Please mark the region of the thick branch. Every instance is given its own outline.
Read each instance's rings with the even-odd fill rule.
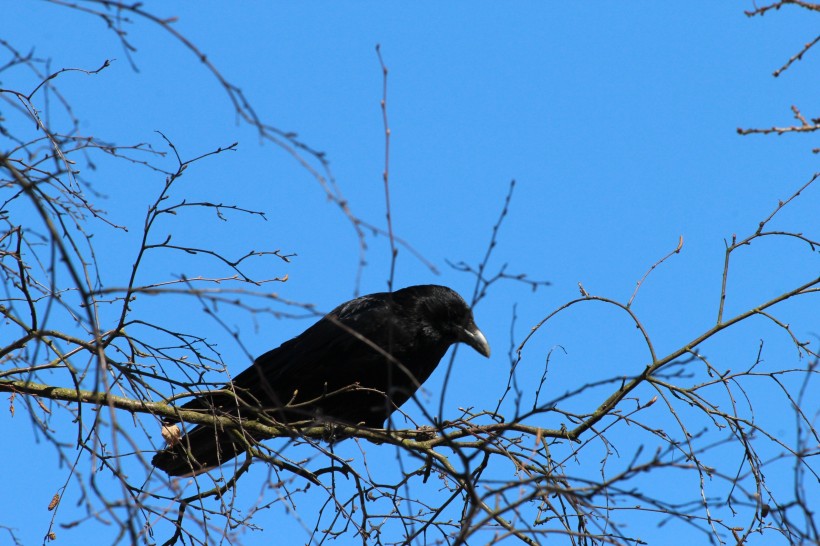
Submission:
[[[321,439],[328,437],[328,429],[321,425],[295,428],[283,425],[268,425],[252,419],[239,421],[233,417],[192,410],[182,410],[166,403],[142,401],[106,393],[46,385],[20,380],[0,380],[0,392],[7,392],[63,401],[112,407],[133,413],[149,414],[191,424],[215,426],[228,430],[240,428],[248,432],[259,433],[271,438],[301,436]],[[458,442],[459,447],[485,446],[487,442],[479,437],[483,435],[499,435],[509,430],[541,437],[566,437],[566,431],[545,429],[514,423],[495,423],[460,428],[429,438],[436,433],[430,430],[395,430],[391,431],[351,425],[334,425],[333,433],[339,437],[356,437],[379,443],[387,442],[412,449],[427,450],[443,445],[454,446],[453,440],[473,437],[474,441]]]

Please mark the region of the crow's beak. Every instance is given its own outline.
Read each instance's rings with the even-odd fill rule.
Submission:
[[[484,335],[473,322],[469,326],[460,330],[459,340],[470,346],[482,355],[489,358],[491,353],[489,343]]]

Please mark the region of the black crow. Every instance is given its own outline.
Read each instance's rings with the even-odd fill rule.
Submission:
[[[357,298],[339,306],[301,334],[257,358],[254,363],[220,391],[202,395],[181,406],[187,410],[197,409],[235,418],[257,418],[293,426],[327,422],[380,427],[391,414],[411,397],[429,376],[452,344],[463,341],[487,358],[490,354],[489,344],[475,323],[470,308],[456,292],[444,286],[422,285],[409,287],[390,293],[377,293]],[[153,456],[152,465],[172,475],[192,474],[220,465],[245,451],[245,442],[233,431],[217,429],[212,426],[197,426],[172,445]],[[247,435],[248,440],[263,439]]]

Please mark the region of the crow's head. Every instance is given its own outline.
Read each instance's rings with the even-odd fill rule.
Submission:
[[[460,342],[465,343],[487,358],[490,356],[490,347],[487,339],[475,323],[471,309],[460,295],[448,287],[436,285],[420,285],[406,288],[396,292],[395,296],[409,296],[417,303],[419,311],[425,323],[426,334],[433,338],[439,338],[449,344]]]

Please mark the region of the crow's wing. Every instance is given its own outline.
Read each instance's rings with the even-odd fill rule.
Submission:
[[[388,293],[379,293],[358,298],[341,305],[296,337],[257,358],[251,366],[239,374],[222,391],[234,391],[242,400],[226,393],[199,396],[181,407],[185,409],[217,408],[221,411],[235,414],[242,406],[258,409],[281,408],[292,402],[303,403],[357,383],[368,387],[377,388],[385,382],[382,370],[387,367],[388,358],[377,347],[391,354],[403,352],[412,342],[413,328],[397,317]]]

